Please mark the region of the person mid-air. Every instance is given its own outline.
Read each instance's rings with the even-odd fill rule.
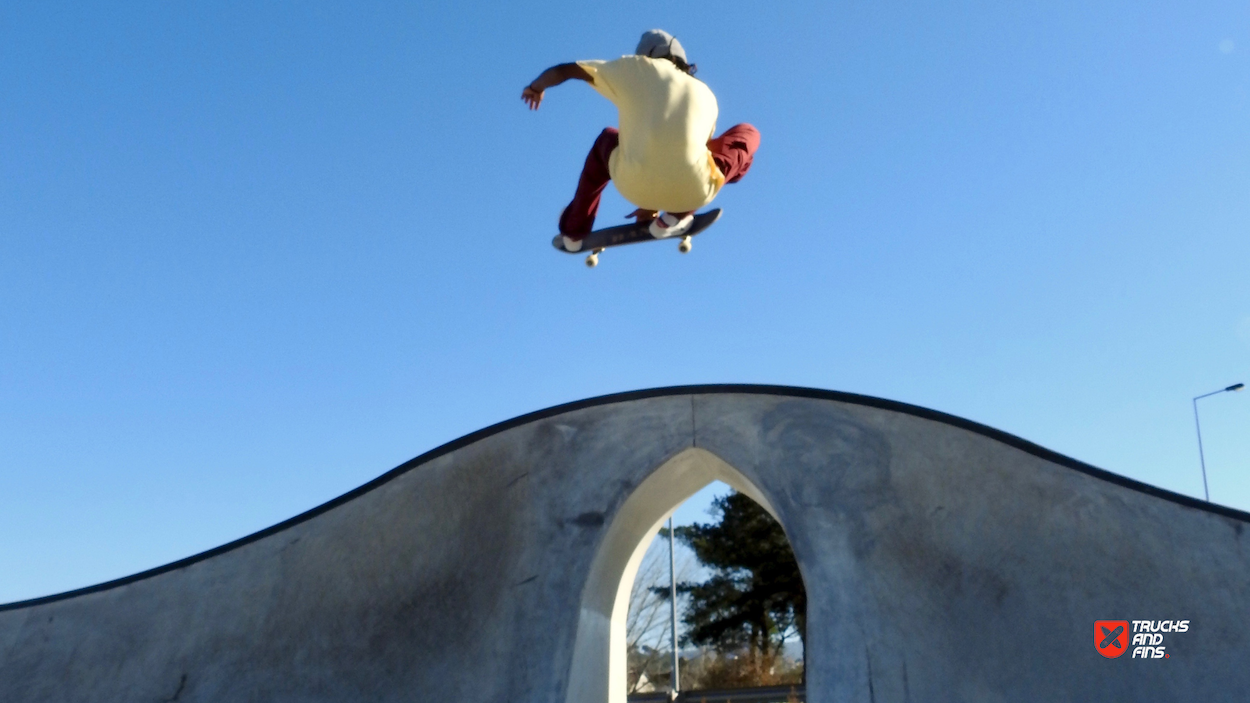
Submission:
[[[718,111],[716,98],[706,85],[693,77],[697,66],[688,63],[684,49],[675,37],[659,29],[644,32],[635,53],[610,61],[593,60],[562,64],[546,69],[522,91],[522,99],[533,109],[537,110],[547,89],[571,79],[585,80],[619,109],[619,129],[606,127],[597,138],[585,162],[572,202],[563,210],[558,224],[564,249],[578,252],[586,235],[591,233],[603,190],[611,180],[624,198],[639,208],[629,215],[641,222],[650,220],[650,233],[657,238],[681,236],[691,227],[694,211],[713,201],[723,184],[738,182],[750,168],[761,136],[751,124],[738,124],[713,139]]]

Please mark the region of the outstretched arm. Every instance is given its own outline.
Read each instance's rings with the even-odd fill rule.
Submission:
[[[531,110],[537,110],[542,101],[545,90],[571,79],[577,79],[589,82],[593,82],[591,75],[584,69],[576,63],[567,63],[551,67],[542,72],[536,79],[523,89],[522,98],[529,106]]]

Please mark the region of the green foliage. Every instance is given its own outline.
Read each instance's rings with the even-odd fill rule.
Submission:
[[[755,671],[756,678],[765,679],[772,672],[785,640],[792,636],[805,637],[806,595],[796,560],[780,525],[756,503],[746,496],[735,492],[714,501],[712,510],[720,517],[716,523],[678,527],[675,536],[692,549],[701,563],[712,571],[712,575],[702,583],[681,582],[678,591],[689,596],[689,608],[683,619],[689,629],[682,643],[711,647],[721,653],[743,653],[746,658],[744,665]]]

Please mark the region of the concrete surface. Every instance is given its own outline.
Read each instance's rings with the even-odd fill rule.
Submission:
[[[1241,701],[1250,689],[1250,563],[1243,534],[1250,516],[1116,477],[989,428],[924,409],[861,396],[781,387],[711,386],[645,391],[584,401],[524,416],[442,446],[321,507],[243,540],[149,572],[75,592],[0,607],[0,701],[275,701],[520,701],[539,702],[623,701],[622,608],[645,543],[672,509],[708,482],[719,478],[749,493],[778,518],[792,542],[808,591],[808,701]],[[1093,647],[1093,621],[1101,619],[1190,621],[1189,632],[1165,636],[1167,659],[1103,658]]]

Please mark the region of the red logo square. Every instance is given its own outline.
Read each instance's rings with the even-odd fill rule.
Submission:
[[[1097,651],[1103,656],[1109,658],[1119,657],[1127,651],[1129,636],[1129,621],[1116,621],[1102,620],[1094,622],[1094,644]]]

